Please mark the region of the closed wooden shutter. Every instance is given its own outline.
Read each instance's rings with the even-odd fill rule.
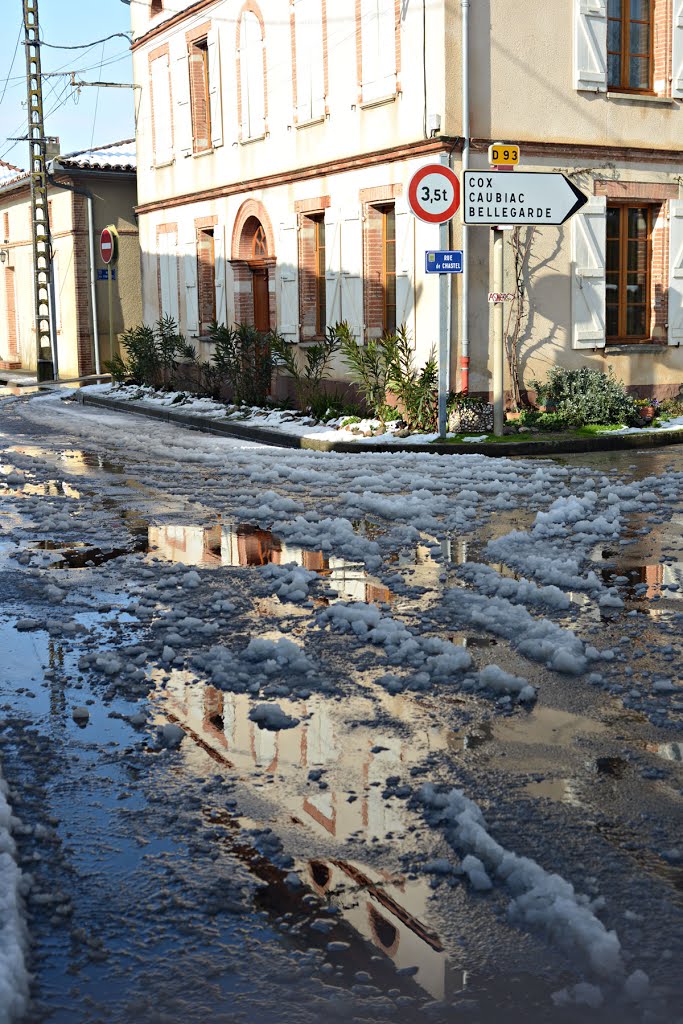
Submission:
[[[171,114],[171,91],[168,56],[165,54],[152,61],[151,69],[152,91],[152,113],[154,156],[154,162],[156,166],[169,163],[173,156],[173,148]]]
[[[683,344],[683,200],[676,200],[669,203],[670,225],[670,264],[668,298],[668,344],[677,346]]]
[[[604,347],[606,334],[606,197],[590,197],[587,204],[572,219],[572,345],[574,349]]]
[[[167,231],[159,235],[159,263],[161,302],[161,316],[171,316],[178,325],[179,321],[178,294],[178,266],[177,233],[173,231]]]
[[[333,326],[342,320],[341,309],[341,237],[340,214],[337,209],[327,208],[324,215],[326,250],[325,258],[326,308],[327,327]]]
[[[362,77],[362,99],[366,102],[394,94],[396,90],[396,11],[395,0],[361,0]]]
[[[278,330],[288,342],[299,342],[299,312],[297,219],[295,214],[280,224],[278,258],[279,280],[279,297],[277,313]]]
[[[395,201],[396,247],[396,323],[397,327],[404,324],[413,336],[415,328],[414,317],[414,257],[415,219],[410,213],[406,201],[401,197]]]
[[[187,226],[183,247],[183,262],[184,272],[186,333],[191,336],[196,336],[199,332],[199,310],[197,284],[197,246],[196,233],[193,226]]]
[[[221,67],[220,36],[218,29],[213,29],[209,32],[207,41],[208,53],[209,87],[211,142],[212,146],[216,148],[223,145],[223,131],[222,90]]]
[[[323,45],[322,5],[321,0],[295,0],[294,6],[296,63],[297,121],[304,122],[322,117],[325,111]]]
[[[246,11],[242,17],[240,36],[241,109],[240,116],[242,137],[248,139],[262,137],[265,132],[265,87],[263,65],[263,42],[260,24],[255,14]]]
[[[224,224],[218,224],[214,229],[215,292],[215,318],[219,324],[228,324],[227,300],[227,282],[226,278],[227,262],[225,257],[226,249],[226,230]]]
[[[578,90],[603,92],[607,90],[607,23],[606,0],[574,0],[574,87]]]
[[[343,211],[341,230],[341,318],[347,321],[356,340],[363,340],[364,315],[363,296],[363,257],[362,220],[360,207],[354,207]]]
[[[683,0],[673,0],[672,54],[672,96],[679,99],[683,99]]]

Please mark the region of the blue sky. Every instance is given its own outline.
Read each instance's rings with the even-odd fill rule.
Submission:
[[[62,153],[134,137],[134,89],[83,88],[79,93],[69,85],[69,77],[52,77],[43,79],[43,93],[46,135],[59,135]],[[27,130],[26,95],[24,38],[21,0],[2,0],[3,22],[0,38],[0,158],[23,168],[28,165],[28,143],[8,141],[8,137],[25,135]],[[116,32],[130,32],[130,7],[118,0],[95,0],[94,4],[80,0],[39,0],[41,36],[45,43],[73,46],[97,40]],[[68,50],[43,47],[41,52],[42,72],[75,70],[83,81],[109,81],[132,82],[132,63],[127,39],[115,38],[87,49]],[[19,35],[19,43],[11,72],[10,67]]]

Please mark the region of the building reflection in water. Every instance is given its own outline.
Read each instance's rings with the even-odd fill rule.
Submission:
[[[414,709],[406,699],[394,698],[392,711],[412,726],[415,734],[405,739],[359,726],[350,731],[343,721],[350,713],[355,722],[371,719],[374,703],[364,697],[342,707],[315,695],[305,701],[278,701],[285,711],[301,720],[295,728],[277,732],[261,729],[248,718],[253,701],[245,694],[233,694],[200,684],[190,673],[175,669],[159,698],[163,715],[181,724],[195,744],[186,742],[181,749],[192,770],[202,774],[202,750],[244,780],[269,781],[268,796],[278,804],[280,821],[307,827],[327,845],[332,839],[341,846],[359,839],[370,844],[402,839],[406,831],[407,815],[403,801],[382,797],[388,776],[404,774],[406,764],[446,746],[446,735],[436,728],[415,723]],[[412,878],[342,857],[314,858],[298,869],[311,890],[331,900],[357,933],[392,959],[397,968],[417,967],[416,982],[438,1000],[465,987],[464,972],[448,964],[440,939],[426,923],[434,915],[429,900],[433,893],[427,876]],[[323,769],[323,786],[309,778],[309,771]]]

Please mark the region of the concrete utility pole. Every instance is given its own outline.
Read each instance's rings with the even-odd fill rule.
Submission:
[[[46,144],[44,128],[40,50],[38,0],[22,0],[25,38],[28,120],[28,139],[29,143],[34,285],[36,343],[37,351],[37,382],[58,379],[57,343],[52,327],[56,324],[52,269],[52,255],[48,203],[48,187],[46,161]]]

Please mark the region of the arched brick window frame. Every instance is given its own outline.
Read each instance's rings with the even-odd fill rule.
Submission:
[[[267,247],[267,257],[257,262],[269,268],[269,284],[268,317],[271,329],[276,327],[276,300],[273,270],[276,263],[276,255],[275,240],[271,220],[263,204],[254,199],[248,199],[240,206],[235,219],[232,236],[230,258],[235,286],[235,320],[239,323],[252,323],[254,315],[252,285],[254,257],[253,248],[253,235],[245,232],[245,228],[252,219],[258,220],[265,234]]]
[[[231,249],[231,260],[252,260],[252,253],[244,246],[243,235],[246,222],[253,217],[259,220],[266,234],[268,250],[268,258],[275,258],[275,240],[270,218],[262,203],[254,199],[248,199],[240,206],[235,219],[232,236]]]
[[[268,85],[266,47],[265,22],[259,7],[253,0],[245,0],[236,22],[236,67],[237,89],[237,108],[239,127],[238,142],[244,141],[242,129],[242,79],[241,34],[243,17],[245,13],[252,13],[258,20],[261,29],[263,70],[264,110],[264,133],[268,134]]]

